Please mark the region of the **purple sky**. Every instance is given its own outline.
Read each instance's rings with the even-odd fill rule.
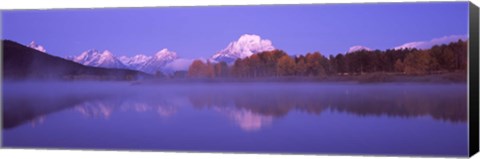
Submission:
[[[95,48],[101,50],[107,49],[117,56],[124,55],[130,56],[141,53],[151,55],[164,48],[177,52],[180,57],[187,58],[209,57],[227,46],[229,42],[237,40],[242,34],[255,34],[272,41],[275,47],[286,51],[290,54],[303,54],[308,52],[319,51],[324,54],[331,54],[344,53],[350,46],[361,45],[374,49],[384,49],[391,48],[413,41],[428,41],[435,38],[453,35],[468,35],[468,2],[443,2],[441,3],[391,3],[369,4],[332,4],[310,5],[231,6],[134,8],[100,9],[91,9],[3,11],[2,16],[3,39],[8,39],[27,44],[33,40],[44,46],[49,53],[60,56],[77,55],[86,50]]]

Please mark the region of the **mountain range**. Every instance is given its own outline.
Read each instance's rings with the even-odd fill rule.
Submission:
[[[116,56],[111,52],[107,50],[99,51],[95,49],[91,49],[83,52],[77,56],[73,56],[65,57],[65,59],[88,66],[107,68],[111,68],[128,69],[140,71],[151,74],[155,74],[159,72],[170,74],[175,71],[187,70],[194,59],[187,59],[179,58],[176,52],[164,48],[152,55],[138,54],[130,57],[128,56]],[[207,59],[203,59],[203,61],[218,62],[225,62],[228,64],[232,64],[236,59],[245,58],[257,53],[274,50],[276,49],[270,40],[266,39],[262,39],[259,35],[249,34],[242,35],[235,41],[230,42],[225,48],[217,52]],[[406,43],[396,47],[393,49],[415,48],[422,49],[438,44],[446,43],[460,39],[464,40],[468,38],[464,36],[453,35],[427,41],[422,41]],[[357,52],[355,51],[365,50],[369,51],[374,49],[359,45],[357,45],[349,48],[349,50],[345,53]],[[39,45],[33,41],[26,46],[42,52],[46,52],[46,50],[43,46]]]
[[[108,68],[118,68],[135,70],[144,72],[154,74],[158,71],[162,71],[163,67],[167,64],[177,59],[176,53],[167,49],[163,49],[152,56],[143,55],[143,54],[136,55],[132,57],[122,56],[118,57],[113,55],[109,50],[100,51],[93,49],[84,52],[77,56],[69,57],[65,58],[84,65],[90,66]]]
[[[2,40],[2,49],[3,59],[2,63],[3,69],[3,78],[7,80],[43,79],[64,80],[131,80],[149,78],[151,75],[138,71],[126,69],[112,69],[87,66],[45,53],[29,46],[25,46],[9,40]]]
[[[70,56],[64,58],[87,66],[107,68],[116,68],[136,70],[151,74],[155,74],[159,71],[163,73],[170,73],[174,71],[186,70],[193,60],[189,59],[183,59],[178,57],[176,52],[164,48],[151,56],[143,54],[138,54],[130,57],[128,56],[116,56],[108,50],[100,51],[93,49],[82,52],[79,56]],[[237,58],[244,58],[260,52],[274,50],[275,48],[270,40],[264,39],[257,35],[249,34],[241,35],[238,40],[232,42],[225,48],[216,53],[211,58],[207,59],[212,62],[225,62],[232,64]],[[39,47],[44,48],[36,43],[35,48]]]
[[[83,52],[80,55],[75,57],[71,57],[69,60],[88,66],[100,67],[107,68],[120,68],[124,69],[128,67],[125,65],[113,55],[110,51],[106,50],[105,50],[101,52],[97,50],[94,49]]]

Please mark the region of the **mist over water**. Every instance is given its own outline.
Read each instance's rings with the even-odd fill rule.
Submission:
[[[3,82],[3,114],[4,146],[10,147],[74,148],[91,149],[165,150],[186,151],[237,152],[328,153],[332,154],[343,153],[355,154],[362,153],[408,155],[465,155],[467,147],[467,88],[465,84],[436,84],[394,83],[372,84],[336,83],[176,83],[141,84],[126,82]]]

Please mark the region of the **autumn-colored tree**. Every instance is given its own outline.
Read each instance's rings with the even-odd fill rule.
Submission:
[[[329,59],[319,53],[321,55],[320,60],[319,62],[322,67],[323,69],[324,67],[324,75],[330,75],[334,73],[330,63],[331,63]]]
[[[277,68],[276,64],[277,66],[278,61],[282,56],[287,55],[284,51],[280,50],[271,50],[273,51],[268,51],[258,54],[260,58],[261,60],[262,58],[262,63],[263,71],[262,75],[265,76],[270,77],[278,75],[276,70]]]
[[[382,53],[375,51],[365,51],[366,55],[369,60],[366,64],[365,70],[363,71],[368,72],[380,72],[381,70],[381,65],[380,54]]]
[[[213,64],[209,61],[207,61],[207,63],[202,62],[204,61],[198,60],[194,60],[190,66],[188,72],[188,77],[197,78],[213,78],[214,76],[214,69]]]
[[[209,78],[213,78],[215,77],[215,73],[214,64],[212,64],[208,59],[207,62],[206,66],[203,71],[205,76]]]
[[[355,53],[347,53],[345,56],[347,68],[347,72],[349,72],[351,74],[360,73],[362,70],[364,66],[361,58],[360,57],[358,53],[354,52]]]
[[[227,63],[222,61],[223,62],[221,62],[214,64],[214,67],[215,77],[227,77],[229,73],[228,74],[229,69]]]
[[[253,54],[252,56],[241,59],[237,59],[230,69],[224,62],[222,65],[216,64],[203,63],[206,69],[200,69],[205,71],[199,75],[210,77],[223,77],[223,70],[227,70],[234,77],[250,78],[263,77],[288,76],[292,75],[301,76],[319,76],[342,75],[356,75],[365,73],[384,72],[401,72],[409,74],[416,74],[439,73],[446,71],[466,70],[467,64],[467,42],[459,40],[459,41],[445,45],[434,46],[430,49],[420,50],[408,48],[404,49],[388,49],[384,51],[376,50],[372,51],[364,50],[343,54],[331,55],[327,58],[318,52],[310,53],[293,57],[291,57],[286,53],[280,50],[267,51]],[[196,67],[192,64],[191,70],[189,70],[189,74],[195,75]],[[210,68],[213,68],[213,74],[209,73]]]
[[[430,70],[430,66],[432,61],[432,58],[428,52],[424,51],[415,51],[415,52],[408,54],[404,61],[404,69],[405,73],[410,74],[417,75],[426,74]]]
[[[454,51],[451,47],[447,46],[442,50],[443,61],[444,63],[444,68],[447,70],[451,71],[455,70],[456,62],[456,56]]]
[[[279,76],[291,76],[295,75],[295,63],[294,59],[287,55],[283,55],[278,61],[277,68],[277,72]]]
[[[335,61],[333,65],[334,65],[336,72],[342,74],[346,72],[347,72],[347,68],[346,64],[347,64],[344,57],[346,57],[342,54],[337,54],[335,57]]]
[[[255,77],[261,76],[262,69],[262,62],[260,58],[257,54],[253,54],[252,56],[248,57],[248,63],[250,67],[249,68],[250,76]]]
[[[404,64],[401,59],[397,59],[395,63],[395,70],[396,72],[400,72],[403,73],[404,71],[404,66],[405,68]]]
[[[236,77],[242,78],[247,77],[249,69],[249,67],[247,61],[243,59],[237,59],[234,64],[232,70],[233,75]]]
[[[322,55],[318,52],[316,52],[312,54],[311,53],[307,53],[306,57],[307,71],[307,75],[310,76],[321,76],[325,75],[325,69],[322,64]]]
[[[455,53],[453,49],[449,47],[451,45],[441,45],[439,46],[437,45],[431,48],[432,53],[430,54],[435,58],[439,65],[439,68],[437,68],[441,71],[451,71],[455,70],[456,66]]]
[[[430,59],[428,69],[427,71],[430,72],[435,72],[439,70],[440,70],[440,66],[437,59],[436,58],[435,59],[431,50],[425,50],[425,51],[429,56]]]
[[[203,73],[205,66],[206,68],[206,64],[203,61],[199,60],[194,60],[190,66],[188,70],[188,77],[192,77],[196,78],[200,77],[204,77],[204,71]]]
[[[307,66],[305,61],[305,57],[302,55],[296,58],[295,71],[297,76],[305,76],[307,71]]]
[[[334,55],[329,55],[329,57],[327,61],[328,61],[329,70],[326,72],[329,72],[329,75],[336,74],[337,72],[337,62]]]
[[[468,45],[467,41],[463,41],[460,39],[455,43],[451,43],[451,44],[454,49],[455,54],[456,52],[457,58],[457,65],[456,69],[461,70],[465,70],[467,69],[468,59]]]
[[[244,58],[245,59],[237,59],[234,64],[232,69],[232,73],[237,77],[269,77],[276,76],[277,74],[277,67],[278,61],[282,56],[287,55],[286,53],[280,50],[272,50],[254,54],[252,56]]]

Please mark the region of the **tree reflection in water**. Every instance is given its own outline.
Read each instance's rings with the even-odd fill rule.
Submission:
[[[246,84],[238,86],[218,85],[220,86],[190,87],[185,86],[178,89],[174,87],[168,87],[164,89],[139,93],[140,91],[130,94],[105,93],[101,94],[68,94],[60,96],[4,96],[4,105],[3,114],[4,128],[13,128],[26,122],[43,123],[48,114],[71,108],[89,118],[108,118],[117,111],[122,112],[156,112],[159,116],[168,117],[175,115],[182,106],[190,106],[199,109],[209,109],[226,115],[231,120],[237,123],[240,128],[246,131],[253,131],[261,129],[264,125],[270,125],[275,119],[286,116],[289,112],[298,111],[314,115],[319,115],[326,110],[342,112],[362,117],[377,116],[411,118],[423,116],[429,116],[437,120],[449,122],[467,122],[467,110],[466,85],[402,85],[398,84],[372,85],[321,85],[309,84],[282,86],[271,84],[266,86],[250,85]]]

